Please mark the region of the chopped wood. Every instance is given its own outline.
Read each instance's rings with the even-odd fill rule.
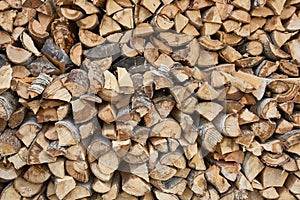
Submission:
[[[56,199],[150,200],[157,199],[184,200],[207,199],[300,199],[299,185],[300,145],[299,140],[300,114],[299,73],[300,55],[298,51],[300,44],[299,36],[300,22],[299,0],[126,0],[46,0],[0,0],[0,161],[0,199]]]
[[[71,191],[76,187],[76,183],[74,179],[70,176],[65,176],[62,178],[56,178],[55,181],[55,192],[56,196],[60,199],[62,199]]]
[[[33,54],[28,51],[22,48],[16,47],[9,44],[6,49],[7,57],[8,55],[9,60],[17,64],[23,64],[31,58],[32,55]]]
[[[88,16],[84,18],[83,18],[76,22],[78,27],[82,29],[86,29],[91,30],[95,28],[96,28],[96,27],[99,23],[98,16],[95,14],[93,14]]]
[[[74,3],[74,4],[78,6],[84,10],[86,14],[90,15],[93,14],[98,13],[99,11],[96,6],[91,3],[91,2],[84,0],[75,0]]]
[[[61,146],[65,146],[74,145],[80,142],[80,135],[77,128],[73,123],[72,121],[68,120],[63,120],[55,123],[56,130],[58,134],[59,145]]]
[[[82,12],[78,10],[67,8],[60,8],[60,10],[63,16],[68,19],[71,20],[76,21],[80,19],[84,16]]]
[[[210,183],[213,184],[220,193],[224,193],[225,192],[229,189],[230,185],[225,178],[220,175],[220,168],[214,165],[213,165],[205,172],[205,176]]]

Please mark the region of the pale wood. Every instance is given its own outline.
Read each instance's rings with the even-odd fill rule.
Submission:
[[[55,188],[54,190],[56,195],[59,199],[63,199],[66,195],[76,187],[76,183],[74,179],[70,176],[65,176],[62,178],[56,178],[55,181]]]
[[[33,183],[29,182],[24,179],[20,177],[16,178],[13,183],[14,187],[18,193],[24,197],[32,197],[37,194],[42,190],[42,184]]]

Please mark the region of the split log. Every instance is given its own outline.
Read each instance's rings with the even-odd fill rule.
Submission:
[[[88,89],[89,85],[89,83],[88,76],[86,72],[80,69],[73,69],[68,76],[68,78],[65,83],[66,88],[70,91],[73,96],[78,97],[86,93]]]
[[[38,133],[41,129],[42,128],[41,124],[38,124],[35,118],[32,115],[31,117],[29,116],[23,123],[20,127],[16,133],[16,136],[24,143],[26,147],[29,147]]]
[[[205,176],[209,182],[211,182],[216,188],[220,193],[224,193],[225,192],[229,189],[230,185],[225,178],[220,175],[220,170],[217,166],[213,165],[205,172]]]
[[[23,63],[29,62],[32,57],[32,53],[24,49],[17,47],[13,46],[9,44],[6,49],[6,53],[10,61],[11,61],[16,64],[25,64]]]
[[[62,199],[71,191],[76,187],[76,183],[74,179],[70,176],[66,176],[62,178],[56,178],[55,181],[55,192],[56,196],[60,199]]]
[[[89,171],[87,162],[85,161],[74,161],[66,160],[65,164],[66,172],[72,177],[76,180],[80,182],[87,183],[89,180],[90,171]]]
[[[38,183],[43,183],[49,179],[51,175],[49,170],[48,169],[45,165],[31,165],[25,173],[24,172],[23,178],[28,181],[32,183],[35,183],[40,184]]]
[[[55,123],[56,130],[58,134],[59,145],[61,146],[65,146],[74,145],[80,142],[80,135],[78,130],[75,126],[72,121],[68,120],[63,120]]]

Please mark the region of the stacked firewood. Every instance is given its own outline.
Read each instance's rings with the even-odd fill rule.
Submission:
[[[0,200],[47,200],[97,199],[102,200],[196,200],[221,199],[225,200],[300,199],[300,80],[299,76],[300,58],[300,0],[94,0],[0,0],[0,185],[1,191]]]

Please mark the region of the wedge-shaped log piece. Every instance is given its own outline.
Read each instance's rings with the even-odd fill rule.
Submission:
[[[152,16],[151,12],[147,9],[142,6],[138,5],[136,5],[134,11],[134,16],[135,24],[138,24],[143,22],[147,19]]]
[[[185,20],[188,19],[189,19],[191,24],[195,27],[198,28],[199,28],[203,25],[202,21],[201,12],[200,14],[199,10],[187,10],[186,13],[186,17],[188,18],[182,17],[181,13],[180,15],[176,14],[175,19],[175,30],[178,32],[176,28],[176,17],[180,17],[179,19],[184,21],[179,21],[177,22],[181,23],[183,24],[179,24],[179,28],[180,27],[184,26],[189,22]],[[176,10],[175,8],[174,10]]]
[[[220,132],[226,136],[231,137],[237,137],[241,135],[241,132],[238,121],[238,115],[234,114],[221,114],[223,115],[219,115],[215,120],[214,123],[216,127]]]
[[[173,108],[175,104],[174,98],[173,100],[171,97],[172,96],[160,96],[153,99],[153,101],[155,106],[157,110],[162,118],[166,118],[169,115]]]
[[[30,60],[32,55],[32,53],[24,49],[17,47],[13,46],[9,44],[6,49],[6,53],[10,61],[11,61],[16,64],[23,64]]]
[[[217,51],[222,49],[224,48],[224,44],[218,40],[214,40],[209,37],[211,36],[204,36],[200,37],[199,41],[200,43],[205,49],[213,51]]]
[[[193,39],[187,46],[186,48],[178,50],[173,53],[172,58],[176,61],[181,61],[185,62],[190,66],[194,66],[197,62],[199,56],[200,48],[199,44],[196,39]]]
[[[32,197],[37,194],[42,190],[43,184],[32,183],[28,181],[27,181],[21,177],[17,177],[19,178],[15,179],[13,183],[14,187],[18,193],[24,197],[28,197],[28,198]]]
[[[66,172],[76,180],[80,182],[87,183],[89,180],[90,170],[89,172],[88,163],[85,161],[74,161],[66,160],[65,164]]]
[[[16,10],[8,10],[6,11],[0,12],[0,27],[1,27],[6,31],[11,33],[13,30],[13,23],[15,16],[16,18],[17,12]]]
[[[170,118],[165,118],[167,119],[164,119],[153,127],[150,134],[151,137],[165,137],[170,138],[168,137],[175,138],[180,138],[181,134],[181,128],[178,123],[174,120]]]
[[[298,194],[299,194],[299,189],[300,181],[299,177],[293,174],[290,174],[285,183],[285,186],[289,189],[291,193]]]
[[[71,92],[72,96],[78,97],[86,93],[88,89],[89,85],[89,82],[88,75],[84,70],[78,69],[74,69],[69,73],[68,78],[65,83],[66,88]]]
[[[119,23],[124,27],[127,29],[132,29],[134,26],[133,12],[132,8],[127,8],[123,9],[119,11],[113,15],[113,19]]]
[[[262,120],[258,121],[260,122],[256,122],[252,124],[251,125],[251,129],[253,130],[254,134],[260,138],[262,142],[264,142],[269,138],[272,136],[275,131],[276,127],[276,123],[272,121]]]
[[[279,69],[281,71],[285,74],[289,76],[291,76],[295,77],[299,76],[299,72],[298,65],[295,64],[286,60],[280,60]]]
[[[187,178],[188,183],[187,181],[189,188],[190,186],[191,191],[195,193],[196,194],[200,195],[204,195],[206,190],[207,190],[207,182],[205,176],[203,172],[193,171],[191,171],[191,172]]]
[[[157,163],[154,169],[150,172],[149,176],[154,179],[159,180],[165,181],[168,180],[174,176],[176,172],[176,170],[175,168],[164,165]]]
[[[213,23],[221,24],[222,22],[218,9],[216,7],[212,7],[210,8],[206,11],[203,13],[203,17],[202,17],[204,22],[208,22]]]
[[[117,67],[119,68],[117,68],[118,76],[118,80],[120,91],[121,92],[125,94],[132,94],[134,91],[134,86],[130,75],[126,69],[124,68]]]
[[[10,199],[21,200],[22,197],[21,196],[14,187],[13,184],[9,184],[2,190],[0,198],[2,200]]]
[[[150,154],[146,148],[147,147],[140,145],[142,144],[136,144],[131,146],[129,151],[123,159],[127,162],[131,164],[138,164],[145,163],[148,159],[149,161],[149,156]]]
[[[291,57],[299,63],[300,63],[300,52],[296,50],[299,49],[300,45],[300,40],[298,39],[299,40],[295,40],[297,39],[293,40],[287,43],[287,47],[291,55]]]
[[[101,193],[105,193],[109,191],[111,189],[112,179],[106,182],[103,181],[98,179],[94,179],[94,181],[92,185],[92,189],[96,192]]]
[[[77,128],[71,120],[67,120],[67,119],[55,123],[56,130],[58,134],[59,145],[62,146],[67,146],[74,145],[80,142],[80,136],[79,132]]]
[[[14,168],[18,170],[19,169],[26,165],[27,165],[27,157],[28,149],[26,147],[22,147],[18,152],[19,153],[17,153],[12,156],[8,158],[8,161],[12,163],[14,166]]]
[[[63,16],[68,19],[71,20],[76,21],[80,19],[84,16],[82,12],[78,10],[67,8],[60,8],[60,10]]]
[[[106,41],[105,40],[103,37],[88,30],[82,29],[80,29],[79,32],[79,38],[82,44],[87,47],[94,47],[98,45],[102,44]]]
[[[34,19],[32,19],[29,21],[28,28],[30,34],[37,43],[41,45],[45,42],[46,38],[50,35],[49,34],[44,26],[38,21]]]
[[[93,29],[97,27],[99,23],[98,15],[97,14],[93,14],[88,16],[84,18],[83,18],[76,22],[77,26],[82,29],[92,30]]]
[[[82,61],[82,53],[83,53],[82,49],[82,45],[81,43],[77,43],[71,47],[70,52],[70,58],[73,63],[78,66],[80,66]]]
[[[300,18],[298,13],[298,16],[294,13],[290,19],[285,23],[285,26],[286,30],[291,31],[295,31],[299,30],[300,25],[299,24]]]
[[[205,83],[199,84],[200,86],[196,94],[200,99],[207,100],[213,100],[217,98],[220,94],[220,93],[211,86],[208,82],[203,82]]]
[[[273,187],[283,187],[284,183],[288,176],[288,173],[277,168],[265,167],[261,174],[261,181],[263,185],[264,188]]]
[[[152,189],[151,188],[149,184],[148,184],[143,180],[137,176],[128,174],[129,173],[122,173],[122,189],[127,193],[134,196],[143,196],[148,192]]]
[[[202,102],[198,104],[196,110],[198,113],[209,121],[210,121],[214,120],[217,115],[223,110],[223,107],[219,104],[215,102]]]
[[[11,117],[16,108],[17,104],[17,102],[16,98],[11,92],[7,91],[0,95],[0,118],[5,119],[3,120],[8,121]]]
[[[217,190],[221,193],[223,193],[227,191],[230,187],[230,185],[224,177],[220,175],[220,168],[215,165],[213,165],[205,172],[205,176],[208,181],[215,186]]]
[[[270,187],[266,189],[260,191],[260,195],[264,198],[269,199],[275,199],[279,197],[279,195],[274,187]]]
[[[57,66],[59,67],[62,72],[66,71],[65,70],[65,67],[72,64],[72,63],[67,53],[61,48],[55,45],[54,41],[52,38],[48,38],[45,42],[41,50],[41,52],[45,54],[48,59]]]
[[[290,158],[287,154],[283,153],[281,154],[277,154],[266,152],[265,152],[262,154],[261,161],[264,163],[268,166],[273,167],[283,166],[285,164],[289,162]]]
[[[239,124],[241,125],[250,123],[259,121],[260,118],[256,115],[250,111],[246,108],[247,109],[243,109],[239,114]]]
[[[98,167],[101,172],[105,174],[111,174],[118,169],[119,165],[119,159],[117,155],[114,151],[115,150],[109,150],[109,151],[105,153],[98,158]]]
[[[66,200],[81,199],[85,200],[91,197],[92,195],[91,183],[90,182],[88,183],[81,183],[77,184],[73,190],[66,195],[64,199]]]
[[[24,106],[17,108],[17,110],[16,110],[12,113],[11,117],[8,121],[8,125],[9,127],[14,129],[14,128],[18,127],[22,123],[25,118],[26,112],[26,107],[22,107]]]
[[[26,32],[23,32],[22,35],[21,40],[24,48],[25,48],[32,53],[37,56],[41,56],[41,52],[39,52],[39,51],[35,45],[33,40],[32,39]]]
[[[109,35],[115,33],[121,32],[121,28],[119,24],[113,19],[110,17],[106,15],[104,15],[101,21],[99,28],[100,35],[104,37]]]
[[[279,118],[280,118],[281,115],[277,109],[277,103],[275,99],[270,98],[266,98],[260,101],[255,105],[251,108],[258,116],[264,119]]]
[[[99,9],[93,4],[90,2],[86,0],[75,0],[74,3],[76,5],[83,9],[87,15],[96,14],[94,13],[99,13]]]
[[[264,42],[263,45],[264,47],[264,51],[265,55],[268,59],[276,61],[277,60],[282,59],[286,59],[290,58],[290,55],[288,54],[284,51],[274,45],[270,42]]]
[[[24,174],[23,177],[26,180],[32,183],[43,183],[49,179],[51,175],[49,169],[44,165],[31,165]]]
[[[42,126],[41,124],[38,124],[34,116],[29,116],[23,123],[16,133],[16,136],[24,143],[26,147],[29,147],[40,130],[41,130]]]
[[[3,181],[11,181],[17,178],[18,176],[18,172],[11,163],[7,164],[6,164],[2,162],[0,164],[0,173],[1,171],[0,179]]]
[[[164,165],[171,166],[173,166],[177,168],[182,169],[186,168],[186,161],[182,153],[183,152],[173,152],[163,155],[160,159],[160,163]]]
[[[59,100],[63,101],[70,102],[72,97],[68,90],[65,88],[64,83],[66,81],[67,77],[59,76],[44,90],[43,94],[43,98],[48,99],[52,99]]]
[[[235,0],[231,2],[232,4],[233,5],[237,7],[242,8],[248,11],[250,10],[251,6],[251,1],[249,0]]]
[[[141,5],[148,9],[150,12],[155,13],[156,9],[157,10],[161,3],[160,0],[155,0],[152,2],[150,2],[146,0],[142,0],[141,3]]]
[[[232,47],[230,46],[228,46],[226,47],[222,50],[219,52],[220,56],[226,60],[227,62],[231,63],[236,61],[242,58],[242,55]]]
[[[108,0],[106,3],[106,14],[110,16],[111,15],[123,9],[115,0]]]
[[[261,62],[255,72],[255,74],[261,77],[266,77],[270,75],[278,69],[279,64],[277,63],[272,62],[267,60],[265,60]]]
[[[70,25],[68,20],[66,18],[62,17],[58,19],[56,19],[54,20],[51,25],[51,34],[53,38],[56,45],[62,49],[68,54],[71,48],[74,44],[75,43],[74,39],[75,37],[73,33],[70,29]]]
[[[251,19],[251,18],[249,14],[249,13],[243,10],[234,10],[234,11],[230,13],[230,18],[243,23],[250,23]]]
[[[247,153],[245,157],[245,159],[242,165],[242,169],[245,175],[250,182],[252,182],[257,176],[264,168],[265,167],[263,163],[259,160],[259,158],[254,155],[250,153]]]
[[[192,41],[194,37],[193,36],[189,36],[184,34],[180,34],[169,32],[163,32],[159,33],[159,38],[166,42],[168,46],[172,47],[176,47],[183,46],[187,44]]]
[[[52,174],[56,177],[60,178],[64,178],[65,174],[65,160],[62,156],[61,158],[59,158],[54,162],[52,163],[48,163],[48,167],[51,173]]]
[[[274,31],[270,34],[270,38],[271,36],[272,41],[276,46],[281,47],[295,34],[293,33],[284,33],[276,30]]]
[[[83,100],[78,99],[71,102],[72,106],[73,117],[74,121],[75,124],[82,123],[86,122],[90,120],[97,115],[97,110],[96,105],[94,105],[84,100]]]
[[[74,179],[70,176],[66,176],[62,178],[56,178],[55,181],[55,192],[56,196],[60,199],[62,199],[71,191],[76,187],[76,183]]]

